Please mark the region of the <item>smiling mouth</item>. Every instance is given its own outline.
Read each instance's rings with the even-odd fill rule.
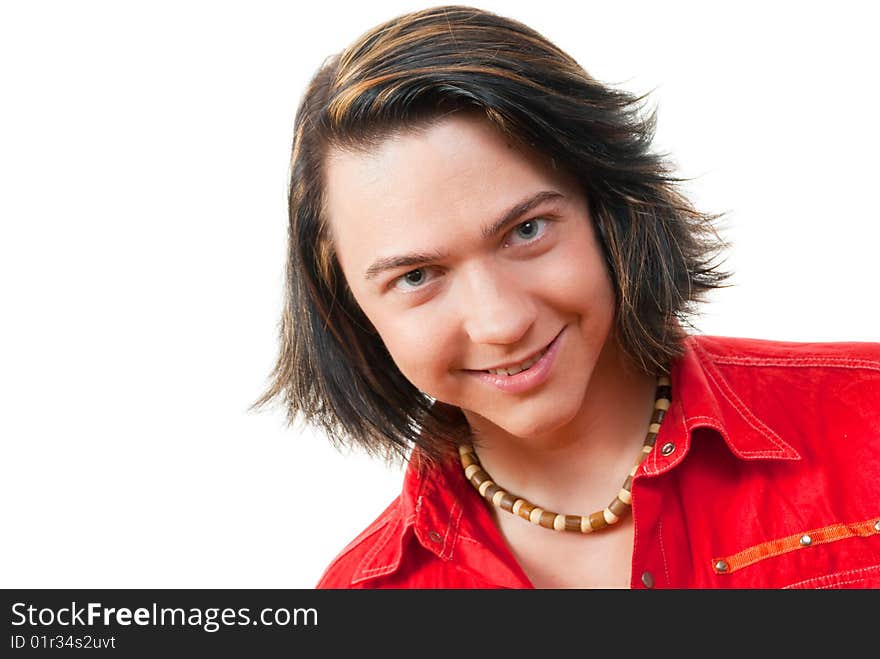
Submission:
[[[506,368],[476,370],[471,372],[479,372],[502,376],[512,376],[527,370],[539,361],[547,352],[559,336],[558,333],[551,342],[535,354],[522,362],[510,366]]]
[[[527,370],[541,359],[549,348],[549,343],[546,347],[529,359],[521,363],[508,368],[490,369],[483,371],[491,374],[507,376],[511,376],[521,372]]]

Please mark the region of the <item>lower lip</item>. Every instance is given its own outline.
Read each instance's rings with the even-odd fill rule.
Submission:
[[[557,354],[564,329],[556,336],[540,359],[528,369],[511,376],[498,375],[482,371],[468,371],[468,373],[476,378],[505,392],[514,394],[526,392],[539,386],[548,379]]]

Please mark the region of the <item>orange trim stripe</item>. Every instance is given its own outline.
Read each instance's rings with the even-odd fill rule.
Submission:
[[[812,546],[832,542],[851,537],[866,537],[880,534],[880,518],[876,517],[864,521],[847,524],[836,524],[791,535],[787,537],[762,543],[732,555],[724,557],[712,558],[712,569],[717,574],[730,574],[761,560],[796,550],[807,549]]]

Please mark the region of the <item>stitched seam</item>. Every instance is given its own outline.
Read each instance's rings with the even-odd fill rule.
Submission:
[[[426,486],[426,480],[421,480],[419,483],[419,487],[417,493],[415,512],[417,514],[420,512],[422,504],[423,498],[423,492]]]
[[[733,401],[726,390],[718,381],[711,369],[706,368],[705,372],[719,390],[724,397],[737,411],[741,416],[754,430],[763,435],[775,445],[783,452],[791,448],[781,442],[781,439],[773,433],[769,434],[753,422],[753,420],[761,423],[732,391],[731,394],[734,400]],[[752,455],[752,452],[743,452],[743,455]]]
[[[739,570],[766,559],[774,557],[797,550],[806,550],[815,545],[830,543],[854,537],[870,537],[878,534],[874,527],[877,517],[872,517],[867,520],[850,523],[839,523],[797,533],[781,538],[767,541],[754,545],[732,555],[712,558],[712,568],[715,573],[721,575],[731,574]],[[716,563],[722,560],[727,563],[728,567],[724,572],[718,572],[715,568]],[[809,535],[813,539],[809,546],[802,546],[799,541],[803,535]]]
[[[421,545],[423,543],[418,532],[421,527],[416,520],[422,514],[421,512],[424,496],[422,494],[426,485],[426,480],[420,480],[418,490],[417,489],[416,505],[414,511],[408,519],[409,520],[413,520],[414,528],[414,532]]]
[[[362,566],[370,563],[378,553],[387,543],[392,531],[396,525],[392,524],[388,524],[384,530],[382,535],[377,542],[364,557],[360,564]],[[360,579],[360,575],[367,575],[374,571],[378,570],[387,569],[394,566],[394,562],[381,568],[359,568],[357,574],[359,575],[353,582]]]
[[[393,562],[389,564],[381,567],[379,567],[359,570],[361,574],[366,575],[376,572],[380,572],[383,570],[388,570],[394,567],[396,563]],[[415,520],[415,513],[412,513],[403,523],[404,528]],[[419,499],[418,503],[421,503],[421,499]],[[364,561],[366,563],[366,557]],[[378,553],[378,550],[375,552]]]
[[[393,510],[383,515],[375,521],[356,538],[349,543],[331,563],[326,569],[324,574],[318,584],[323,583],[325,576],[330,573],[340,560],[369,538],[379,533],[388,526],[394,515],[397,507]],[[363,561],[359,564],[363,565]]]
[[[453,541],[452,546],[450,550],[450,561],[453,557],[455,546],[455,541],[458,536],[458,532],[460,524],[461,519],[463,515],[463,507],[459,506],[459,510],[458,515],[455,521],[455,528],[453,532]]]
[[[452,529],[453,545],[450,549],[448,558],[451,559],[454,547],[455,530],[457,529],[463,510],[458,504],[456,500],[453,500],[453,505],[449,515],[454,516],[457,508],[458,514],[454,518],[451,524],[447,524],[441,549],[440,556],[443,557],[446,551],[447,545],[447,541],[450,536],[450,532]]]
[[[835,582],[834,584],[825,586],[819,586],[815,588],[815,590],[828,589],[833,589],[843,585],[860,582],[864,580],[861,578],[854,579],[845,581]]]
[[[662,524],[662,520],[658,520],[658,531],[660,551],[664,569],[664,573],[666,578],[666,583],[668,587],[671,582],[669,574],[663,539]]]
[[[383,571],[384,570],[388,570],[394,566],[394,563],[392,563],[381,567],[366,569],[361,570],[361,575],[370,575],[374,573]]]
[[[863,578],[870,571],[876,571],[880,568],[880,564],[861,568],[856,568],[851,570],[841,571],[804,580],[784,587],[783,589],[789,589],[821,581],[830,577],[861,574]],[[852,583],[862,579],[858,578],[842,582],[836,582],[837,584]],[[816,589],[830,588],[834,586],[822,586]]]
[[[376,544],[368,551],[363,560],[362,564],[368,563],[372,561],[386,542],[394,525],[392,524],[387,524],[383,532]]]
[[[749,365],[774,366],[782,366],[798,368],[822,366],[852,369],[864,368],[870,370],[880,371],[880,363],[874,361],[858,359],[813,357],[809,358],[763,358],[743,357],[719,355],[704,350],[705,353],[711,357],[715,363],[734,365],[742,364]]]
[[[708,426],[720,433],[723,435],[724,433],[723,429],[716,424],[718,419],[714,417],[704,416],[700,415],[700,416],[687,417],[686,422],[702,420],[716,422]],[[764,450],[760,451],[751,451],[747,453],[748,456],[757,457],[778,457],[778,451],[770,450]],[[692,431],[693,427],[688,429]],[[702,427],[708,427],[706,426],[699,426]],[[735,449],[730,449],[735,451]]]
[[[694,420],[698,420],[717,421],[717,418],[703,415],[696,415],[698,416],[688,417],[687,416],[686,421]]]
[[[865,575],[870,570],[876,571],[880,566],[880,564],[863,568],[856,568],[849,570],[836,572],[800,581],[785,587],[785,588],[789,588],[806,585],[814,582],[818,582],[831,577],[840,576],[853,576],[857,574]],[[845,583],[852,583],[849,581]]]

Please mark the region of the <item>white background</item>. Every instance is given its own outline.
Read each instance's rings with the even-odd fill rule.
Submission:
[[[245,411],[264,389],[276,354],[286,236],[285,199],[294,113],[305,85],[322,60],[380,21],[430,4],[406,2],[332,3],[265,2],[4,2],[0,7],[0,301],[0,587],[200,587],[311,588],[334,555],[399,492],[402,470],[333,450],[323,438],[287,428],[281,410]],[[700,209],[729,213],[725,226],[735,287],[717,293],[696,322],[703,333],[790,340],[880,340],[878,301],[877,121],[876,22],[860,2],[809,3],[533,2],[473,2],[531,25],[576,58],[595,78],[640,94],[656,87],[649,103],[659,106],[657,149],[672,152]]]

